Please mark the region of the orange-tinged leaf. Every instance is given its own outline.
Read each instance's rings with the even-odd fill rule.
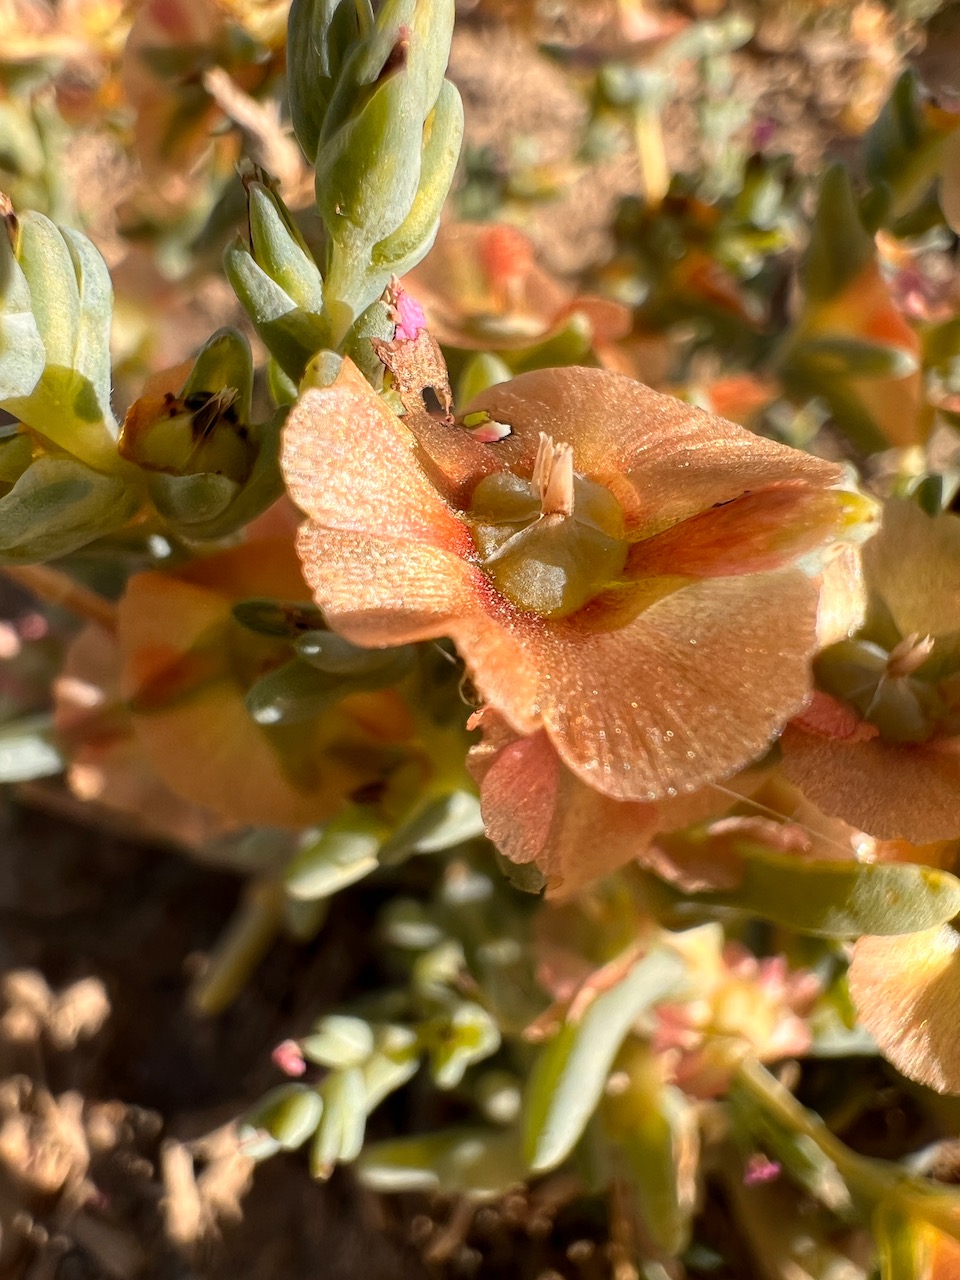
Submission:
[[[190,699],[133,719],[140,745],[156,773],[179,795],[242,823],[298,828],[329,819],[355,789],[377,777],[379,760],[369,735],[353,722],[344,703],[325,717],[322,728],[296,726],[288,735],[256,725],[247,711],[241,692],[225,679],[202,687]],[[356,761],[366,751],[366,767]]]
[[[188,848],[198,848],[236,826],[233,820],[217,816],[210,809],[189,803],[167,787],[150,766],[139,747],[130,718],[119,695],[120,653],[115,637],[93,623],[78,634],[68,650],[62,671],[54,684],[55,718],[58,735],[69,753],[67,780],[71,790],[80,800],[127,815],[135,829],[154,838],[172,840]]]
[[[431,253],[403,281],[424,308],[429,328],[443,344],[466,350],[521,350],[558,332],[574,312],[587,317],[596,341],[603,344],[625,335],[630,326],[630,312],[622,305],[599,298],[578,298],[536,262],[533,244],[522,232],[512,226],[492,224],[448,223],[442,226]]]
[[[902,352],[914,362],[915,369],[901,377],[844,377],[842,387],[857,399],[891,444],[905,446],[923,440],[930,425],[922,412],[923,396],[923,376],[919,367],[921,359],[920,338],[895,305],[875,259],[871,258],[836,297],[809,310],[802,323],[802,335],[812,338],[850,338],[863,340]]]
[[[327,710],[323,717],[293,725],[261,726],[250,715],[244,698],[255,679],[290,659],[287,643],[248,632],[232,619],[231,606],[239,599],[277,594],[289,599],[304,598],[306,591],[288,540],[276,539],[246,545],[194,561],[178,574],[155,572],[134,575],[118,608],[118,635],[122,659],[121,687],[131,709],[133,730],[154,773],[179,796],[238,823],[299,827],[329,819],[356,789],[385,778],[393,764],[397,745],[410,739],[411,719],[393,690],[352,695]]]

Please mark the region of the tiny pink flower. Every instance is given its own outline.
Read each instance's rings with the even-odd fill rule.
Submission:
[[[306,1062],[297,1042],[292,1039],[287,1039],[278,1044],[272,1052],[271,1058],[275,1065],[288,1076],[295,1077],[302,1076],[306,1070]]]
[[[782,1172],[782,1166],[777,1162],[771,1161],[763,1154],[755,1151],[748,1159],[745,1165],[743,1177],[743,1185],[748,1186],[763,1184],[777,1180]]]
[[[395,293],[393,305],[396,328],[394,336],[395,340],[406,341],[414,340],[426,326],[426,319],[420,303],[398,284],[395,288]]]

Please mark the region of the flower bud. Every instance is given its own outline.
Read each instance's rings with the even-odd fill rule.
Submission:
[[[298,141],[308,161],[315,161],[322,126],[343,62],[360,37],[368,33],[374,21],[369,3],[356,4],[355,0],[293,0],[288,18],[287,63],[287,81],[291,116]]]
[[[142,468],[152,500],[159,514],[194,538],[221,537],[246,523],[278,496],[281,488],[276,461],[276,443],[281,417],[256,425],[250,424],[253,374],[252,357],[246,339],[235,330],[222,329],[203,346],[186,381],[176,392],[166,389],[144,395],[128,410],[119,439],[120,456]]]
[[[230,283],[261,339],[286,377],[298,384],[309,360],[328,343],[328,326],[323,318],[303,309],[254,257],[248,248],[239,239],[224,255],[224,268]]]
[[[251,181],[246,183],[251,252],[255,261],[288,295],[296,304],[310,314],[320,315],[323,304],[323,286],[320,271],[283,201],[271,187],[261,182]]]
[[[462,109],[457,91],[443,79],[452,32],[453,0],[391,0],[380,9],[370,35],[360,41],[345,64],[323,121],[316,161],[316,198],[331,241],[325,296],[333,344],[339,346],[359,315],[379,297],[392,275],[408,270],[425,255],[436,233],[440,211],[452,179],[462,136]]]

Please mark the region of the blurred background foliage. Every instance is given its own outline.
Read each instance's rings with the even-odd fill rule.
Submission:
[[[379,1228],[405,1241],[408,1274],[546,1277],[952,1277],[960,1267],[955,948],[960,781],[941,760],[956,755],[960,338],[956,260],[960,210],[960,5],[935,3],[587,0],[392,0],[382,5],[284,0],[8,0],[0,5],[0,397],[0,718],[0,772],[11,826],[49,813],[228,872],[240,887],[178,989],[198,1039],[219,1019],[247,1017],[263,1069],[244,1083],[221,1055],[204,1127],[145,1131],[104,1072],[83,1084],[50,1063],[87,1053],[110,1020],[110,992],[70,966],[41,978],[29,947],[5,957],[0,1140],[0,1274],[42,1276],[77,1249],[104,1275],[149,1275],[164,1248],[173,1275],[216,1274],[216,1241],[244,1211],[253,1161],[304,1149],[296,1177],[335,1178],[341,1164],[385,1199]],[[277,455],[283,418],[302,387],[329,385],[347,354],[394,406],[404,389],[375,353],[407,323],[396,275],[444,350],[456,408],[519,372],[590,364],[634,377],[784,443],[845,463],[886,507],[884,529],[866,566],[869,605],[863,627],[819,656],[817,694],[844,702],[881,744],[857,769],[886,800],[840,785],[799,722],[754,770],[729,781],[706,820],[565,902],[541,898],[544,876],[491,847],[466,765],[471,690],[460,659],[446,642],[365,651],[330,631],[301,579]],[[166,1205],[147,1253],[136,1253],[140,1215]]]

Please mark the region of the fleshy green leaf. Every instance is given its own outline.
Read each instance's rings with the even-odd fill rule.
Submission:
[[[20,720],[0,726],[0,784],[23,782],[42,777],[52,776],[62,771],[64,762],[53,741],[52,725],[49,718],[39,716]]]
[[[667,893],[684,915],[690,907],[729,908],[780,923],[800,932],[835,938],[859,937],[864,934],[884,936],[917,932],[943,924],[960,912],[960,880],[943,870],[910,864],[813,861],[773,852],[763,846],[740,842],[735,849],[743,859],[743,878],[735,890],[685,896],[670,888]]]
[[[383,846],[381,859],[385,865],[399,861],[414,853],[431,853],[446,849],[482,835],[484,830],[478,798],[472,792],[456,790],[430,803],[414,817],[399,828]]]
[[[621,1044],[640,1014],[678,991],[686,973],[683,962],[676,952],[661,949],[650,952],[637,961],[617,984],[595,997],[578,1022],[566,1021],[557,1035],[541,1050],[527,1081],[524,1124],[524,1151],[531,1168],[537,1173],[555,1167],[572,1151],[601,1098],[612,1065]]]
[[[286,886],[292,897],[307,900],[328,896],[368,875],[379,866],[378,853],[385,833],[383,827],[361,811],[352,810],[328,825],[320,836],[306,845],[294,859],[287,873]]]
[[[278,1150],[296,1150],[315,1132],[325,1105],[316,1090],[302,1084],[290,1082],[279,1086],[271,1091],[241,1121],[241,1138],[245,1140],[245,1146],[261,1158]],[[256,1146],[257,1136],[262,1132],[273,1142]]]
[[[374,1035],[370,1024],[362,1019],[343,1015],[328,1015],[319,1022],[313,1032],[301,1040],[301,1047],[305,1057],[320,1065],[332,1068],[342,1068],[362,1065],[374,1050]]]
[[[395,1192],[411,1190],[429,1191],[436,1190],[446,1194],[488,1198],[500,1196],[513,1186],[524,1182],[527,1172],[521,1154],[520,1134],[514,1130],[463,1129],[446,1129],[440,1133],[371,1144],[366,1147],[358,1162],[358,1172],[365,1185],[382,1192]]]
[[[945,142],[956,125],[956,119],[943,112],[929,112],[922,98],[915,74],[908,70],[901,75],[885,105],[866,136],[864,149],[867,175],[876,188],[885,188],[889,194],[890,206],[885,221],[897,221],[913,211],[921,202],[935,180],[942,158]]]
[[[805,339],[792,356],[795,362],[809,363],[817,375],[856,377],[876,377],[903,378],[916,371],[918,362],[913,352],[897,347],[841,336],[826,336]]]
[[[321,1087],[323,1099],[323,1112],[310,1153],[311,1172],[315,1178],[327,1178],[337,1163],[348,1163],[358,1156],[362,1146],[367,1114],[367,1095],[362,1071],[357,1066],[334,1072],[328,1076]]]
[[[0,405],[12,399],[27,396],[34,388],[43,371],[44,363],[44,346],[32,311],[30,290],[25,277],[17,261],[5,229],[0,226]]]
[[[8,398],[2,407],[68,452],[103,470],[116,468],[116,425],[109,403],[111,372],[109,343],[112,308],[112,286],[105,262],[90,242],[77,231],[62,230],[41,214],[27,211],[20,220],[19,261],[30,291],[31,307],[44,348],[44,370],[30,393]]]
[[[31,563],[63,556],[121,527],[133,516],[139,504],[138,496],[119,479],[93,470],[74,458],[42,456],[32,463],[0,502],[0,563]]]
[[[345,692],[344,681],[295,658],[263,676],[254,683],[246,695],[247,710],[257,723],[265,725],[284,725],[297,724],[313,718],[338,701]]]
[[[373,23],[373,17],[368,0],[359,5],[356,0],[293,0],[288,18],[287,61],[287,83],[291,116],[298,142],[311,164],[315,159],[324,118],[344,61],[360,35],[367,34]]]
[[[926,1280],[931,1276],[929,1250],[929,1229],[909,1215],[894,1200],[881,1203],[873,1213],[872,1226],[877,1249],[881,1280]]]
[[[647,1232],[660,1250],[673,1257],[681,1253],[689,1241],[691,1220],[695,1202],[695,1174],[698,1150],[698,1123],[694,1109],[680,1090],[662,1082],[662,1066],[648,1046],[637,1044],[637,1051],[616,1066],[625,1075],[625,1087],[603,1100],[601,1111],[605,1130],[628,1171],[628,1183],[632,1189]]]
[[[409,1028],[395,1025],[388,1025],[377,1029],[374,1041],[374,1051],[362,1066],[368,1113],[373,1111],[389,1094],[403,1086],[418,1070],[421,1050],[419,1036]]]
[[[188,527],[195,524],[202,525],[216,520],[223,516],[240,490],[240,485],[229,477],[213,473],[204,473],[192,475],[171,475],[160,472],[147,474],[147,486],[151,500],[158,513],[174,526]]]
[[[326,325],[319,317],[304,310],[259,266],[245,246],[239,243],[227,250],[223,261],[227,277],[260,337],[284,373],[295,383],[299,382],[310,359],[327,343]]]
[[[425,124],[421,165],[421,177],[414,200],[407,215],[394,232],[374,246],[371,255],[372,264],[386,272],[402,275],[412,270],[428,252],[436,236],[441,212],[450,189],[459,157],[463,134],[463,108],[459,93],[449,81],[444,81],[435,108]]]
[[[807,255],[803,268],[803,281],[808,303],[813,304],[833,299],[854,276],[867,265],[874,255],[873,241],[861,222],[847,170],[842,165],[833,165],[824,172]]]
[[[251,250],[255,261],[285,292],[295,304],[308,313],[320,316],[323,304],[323,285],[319,269],[285,206],[274,191],[261,183],[251,182],[247,190]]]

